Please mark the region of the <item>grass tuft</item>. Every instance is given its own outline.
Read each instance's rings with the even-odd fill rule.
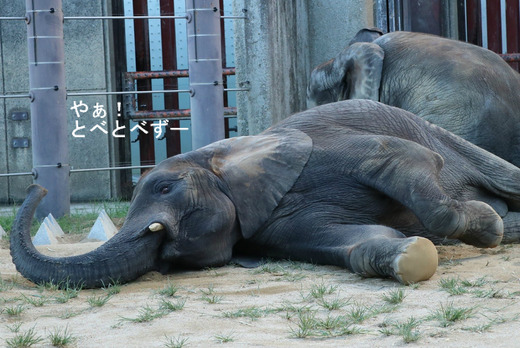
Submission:
[[[406,296],[405,292],[402,288],[398,288],[393,290],[392,290],[382,295],[382,299],[389,304],[396,305],[402,303],[404,299]]]
[[[100,296],[94,296],[94,295],[87,298],[87,302],[90,306],[91,307],[101,307],[105,305],[111,297],[110,295]]]
[[[62,348],[65,347],[69,346],[74,343],[77,339],[77,338],[72,335],[68,329],[68,326],[63,329],[58,328],[51,332],[48,336],[48,337],[52,345],[53,346]]]
[[[35,333],[34,327],[23,333],[17,334],[12,338],[5,341],[7,347],[12,348],[25,348],[30,347],[44,340]]]
[[[470,318],[473,314],[475,308],[461,307],[456,307],[452,304],[454,303],[450,303],[446,305],[441,304],[441,307],[433,313],[432,318],[437,319],[442,327],[447,327],[458,321],[461,321]]]
[[[171,337],[165,336],[165,340],[164,347],[169,348],[181,348],[183,347],[187,344],[188,338],[175,337]]]

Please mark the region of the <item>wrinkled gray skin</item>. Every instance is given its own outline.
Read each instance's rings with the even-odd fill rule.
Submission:
[[[420,33],[396,32],[383,35],[378,29],[363,29],[337,57],[315,68],[311,75],[308,91],[309,106],[319,105],[340,100],[360,98],[378,101],[407,110],[460,136],[520,167],[520,89],[520,75],[496,54],[488,50],[471,44]]]
[[[520,215],[520,169],[464,140],[403,110],[367,100],[350,100],[325,105],[294,115],[259,135],[227,139],[194,151],[167,159],[143,176],[137,184],[125,224],[117,234],[98,249],[84,255],[62,258],[53,258],[39,254],[31,243],[29,229],[34,211],[45,190],[37,185],[30,186],[28,197],[20,209],[11,234],[11,252],[14,263],[23,276],[35,282],[69,282],[87,287],[101,286],[115,280],[127,282],[151,270],[167,271],[182,266],[199,268],[223,265],[230,261],[234,250],[250,255],[308,261],[342,266],[365,276],[392,277],[404,283],[429,279],[437,266],[437,253],[432,243],[420,236],[436,239],[453,238],[480,247],[494,247],[502,241],[515,242],[519,241]]]

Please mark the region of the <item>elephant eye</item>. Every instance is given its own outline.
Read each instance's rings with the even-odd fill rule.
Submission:
[[[166,186],[161,189],[161,194],[166,194],[170,192],[171,190],[169,186]]]

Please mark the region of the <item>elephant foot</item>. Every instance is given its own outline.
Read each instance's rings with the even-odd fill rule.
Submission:
[[[501,243],[503,244],[516,243],[520,243],[520,213],[516,212],[509,212],[503,217],[504,231],[504,235]]]
[[[502,219],[488,204],[477,201],[470,201],[462,203],[465,205],[466,221],[466,230],[457,238],[460,240],[468,244],[483,248],[492,248],[498,246],[502,240],[504,232],[504,227]]]
[[[354,272],[366,277],[380,276],[383,277],[391,277],[404,284],[409,284],[427,280],[435,273],[438,265],[438,258],[437,251],[433,243],[428,239],[421,237],[411,237],[409,238],[376,238],[368,240],[356,246],[351,250],[350,257],[350,264],[351,268]]]
[[[440,237],[446,237],[452,239],[458,239],[473,246],[490,248],[498,246],[502,239],[504,229],[501,217],[486,203],[478,201],[470,201],[464,202],[452,201],[447,204],[443,204],[437,207],[424,222],[424,224],[428,231]]]
[[[393,261],[394,278],[404,284],[410,284],[429,279],[436,271],[438,264],[438,257],[437,250],[431,241],[422,237],[410,237],[410,242],[398,256]]]

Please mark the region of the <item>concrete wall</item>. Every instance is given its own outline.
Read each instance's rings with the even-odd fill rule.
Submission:
[[[70,165],[74,168],[84,168],[107,167],[110,163],[110,155],[113,151],[113,139],[110,134],[116,114],[116,107],[112,105],[111,99],[104,96],[68,97],[68,118]],[[110,67],[110,62],[107,58],[109,49],[104,35],[108,30],[108,24],[100,20],[82,21],[66,21],[64,26],[66,81],[68,92],[110,91],[113,72]],[[27,57],[26,24],[22,21],[0,21],[1,77],[3,84],[0,94],[27,94],[29,89]],[[31,137],[31,124],[30,119],[26,121],[13,121],[10,117],[13,111],[30,111],[30,99],[8,99],[0,103],[0,144],[5,147],[0,153],[0,173],[30,172],[32,168],[32,151],[30,147],[25,149],[15,148],[11,144],[14,137]],[[91,172],[93,173],[71,174],[71,201],[85,201],[111,198],[113,194],[114,181],[109,172]],[[33,181],[31,176],[0,178],[0,203],[21,201],[25,196],[25,188]],[[108,10],[104,0],[88,1],[71,0],[62,2],[65,16],[104,15]],[[25,1],[16,1],[0,0],[0,16],[25,16]],[[88,131],[100,121],[91,117],[96,103],[102,104],[107,112],[107,135],[99,131]],[[81,101],[89,106],[89,110],[78,119],[70,108],[74,102]],[[72,138],[76,118],[85,128],[85,138]]]
[[[373,0],[308,0],[309,4],[308,8],[309,18],[309,44],[310,66],[314,67],[334,57],[345,47],[352,38],[361,28],[374,26],[374,21]]]
[[[234,5],[235,15],[242,15],[242,9],[247,9],[248,20],[235,20],[235,62],[237,69],[237,81],[239,85],[250,86],[250,91],[237,94],[237,107],[240,113],[237,118],[239,134],[257,134],[279,120],[294,112],[305,109],[305,100],[297,97],[305,93],[305,87],[306,75],[309,69],[308,61],[307,33],[308,29],[307,0],[268,1],[246,0],[235,0]]]
[[[235,55],[238,83],[249,82],[250,92],[237,93],[238,123],[239,133],[243,135],[258,133],[280,120],[306,108],[306,87],[309,74],[313,67],[335,56],[348,42],[353,35],[361,28],[373,25],[373,1],[369,0],[261,0],[234,0],[234,11],[236,16],[242,14],[242,9],[247,9],[248,20],[235,22]]]

